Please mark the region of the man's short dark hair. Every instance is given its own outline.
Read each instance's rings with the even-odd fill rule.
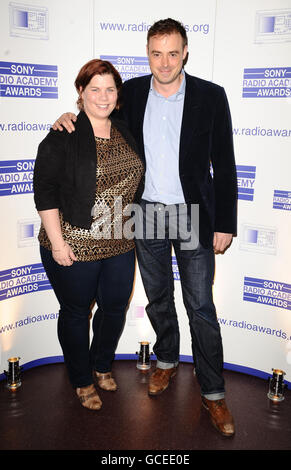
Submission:
[[[182,36],[183,42],[183,47],[184,47],[188,44],[188,40],[186,30],[182,23],[170,18],[167,19],[159,20],[152,25],[148,31],[147,36],[147,42],[149,42],[149,39],[154,36],[161,35],[169,34],[178,33]]]

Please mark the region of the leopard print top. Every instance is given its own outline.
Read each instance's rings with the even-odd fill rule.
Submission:
[[[134,248],[134,240],[125,234],[124,225],[130,215],[126,209],[132,202],[143,173],[143,166],[140,159],[127,143],[118,130],[112,124],[110,139],[95,137],[96,142],[97,160],[96,189],[95,205],[92,210],[93,220],[90,229],[84,229],[71,225],[63,219],[63,213],[59,213],[63,238],[71,247],[78,261],[92,261],[122,254]],[[42,223],[39,234],[39,242],[44,247],[51,250],[51,245]]]

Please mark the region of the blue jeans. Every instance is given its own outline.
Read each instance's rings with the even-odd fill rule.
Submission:
[[[70,266],[62,266],[55,262],[50,251],[40,246],[41,259],[46,272],[60,305],[58,324],[58,337],[63,351],[65,363],[68,371],[69,378],[73,387],[84,387],[93,383],[92,371],[105,372],[110,371],[115,352],[125,321],[125,314],[133,287],[135,264],[135,252],[132,250],[124,254],[96,261],[84,262],[75,262]],[[91,345],[89,339],[89,320],[92,304],[96,300],[98,307],[92,322],[92,329],[93,333]]]
[[[192,343],[193,359],[197,378],[201,388],[201,394],[209,399],[216,400],[224,397],[223,360],[223,352],[221,335],[212,294],[212,287],[214,276],[214,253],[212,248],[206,249],[199,244],[193,249],[182,249],[181,241],[185,242],[185,237],[181,238],[179,230],[176,238],[171,239],[169,235],[169,228],[171,224],[171,216],[166,214],[165,219],[165,237],[159,239],[158,237],[148,238],[145,231],[146,225],[146,208],[148,204],[154,204],[142,200],[141,205],[143,212],[143,227],[139,229],[139,234],[143,233],[143,237],[135,239],[138,262],[146,294],[149,302],[146,308],[149,318],[156,335],[156,340],[153,350],[157,357],[157,366],[166,369],[177,365],[179,360],[180,334],[174,299],[174,281],[172,267],[172,246],[174,249],[179,271],[184,305],[188,316]],[[188,228],[192,223],[188,214],[187,220]],[[153,223],[155,227],[159,224],[156,219]],[[137,219],[137,224],[142,221]]]

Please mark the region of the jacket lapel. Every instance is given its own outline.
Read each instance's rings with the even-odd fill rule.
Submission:
[[[188,151],[192,136],[196,134],[199,134],[205,130],[206,122],[204,118],[204,111],[202,106],[200,100],[198,89],[194,78],[185,73],[186,80],[186,84],[184,104],[181,129],[180,140],[180,146],[179,155],[180,161],[185,157]]]
[[[138,136],[138,146],[140,150],[142,159],[145,161],[144,143],[143,132],[143,126],[146,107],[150,86],[151,79],[152,75],[147,75],[149,76],[145,76],[141,86],[137,88],[137,92],[136,101],[137,105],[135,110],[136,112],[136,131],[135,135]]]

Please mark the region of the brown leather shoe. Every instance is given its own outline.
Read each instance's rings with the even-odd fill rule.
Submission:
[[[149,395],[156,395],[160,394],[168,387],[170,379],[175,376],[177,371],[177,367],[172,368],[168,369],[164,369],[156,368],[156,369],[151,376],[149,382],[149,386],[148,391]]]
[[[227,407],[224,399],[216,400],[209,400],[202,396],[202,403],[204,407],[208,410],[211,418],[211,421],[214,426],[223,436],[228,437],[233,436],[235,431],[234,426],[234,421],[232,416],[230,412]]]

